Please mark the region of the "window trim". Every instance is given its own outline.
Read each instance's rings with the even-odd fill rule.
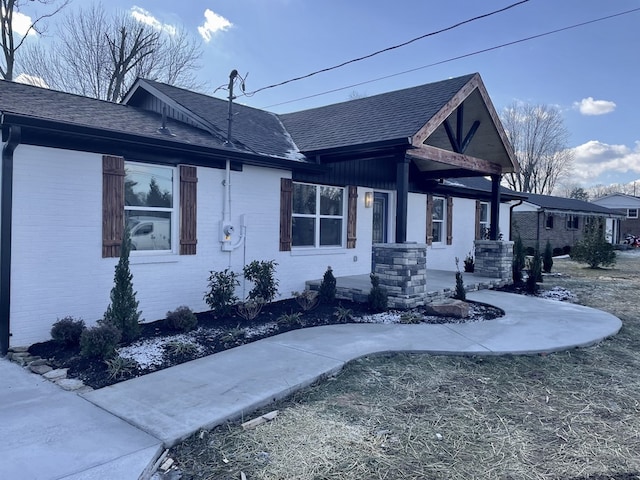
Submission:
[[[435,219],[433,215],[435,210],[432,207],[431,214],[431,234],[432,240],[431,245],[437,247],[446,245],[447,235],[447,197],[433,196],[432,199],[432,204],[434,208],[437,201],[442,201],[442,219],[440,220]],[[433,234],[433,228],[436,222],[441,224],[440,236],[440,240],[436,240]]]
[[[125,175],[123,179],[126,183],[126,173],[128,165],[138,165],[142,167],[164,168],[171,171],[172,177],[172,207],[127,206],[125,201],[123,212],[123,217],[126,222],[127,211],[139,211],[170,212],[170,249],[162,250],[131,250],[130,255],[139,256],[178,255],[179,251],[179,245],[180,239],[179,235],[180,225],[179,207],[180,199],[180,172],[178,168],[172,166],[155,164],[147,164],[142,162],[130,161],[125,159],[124,163]]]
[[[628,208],[627,211],[627,218],[630,219],[638,219],[639,217],[639,209],[637,208]],[[635,215],[631,215],[632,210],[633,211],[635,211]]]
[[[292,206],[291,213],[291,250],[302,251],[334,250],[347,248],[346,237],[347,224],[349,219],[348,210],[351,203],[351,195],[347,197],[348,190],[346,187],[312,183],[291,181],[291,202]],[[296,213],[293,208],[294,203],[295,185],[307,185],[315,188],[315,213],[311,214],[304,214]],[[299,218],[314,218],[314,245],[294,245],[293,222],[296,217]],[[321,192],[323,187],[340,189],[342,196],[342,207],[340,215],[334,215],[322,214],[320,210],[321,200]],[[321,223],[321,219],[339,219],[341,223],[340,234],[340,245],[320,245]],[[355,247],[355,237],[351,241]],[[357,190],[355,193],[355,199],[357,199]],[[349,194],[354,194],[350,190]]]
[[[566,229],[569,230],[578,230],[579,228],[579,221],[580,215],[568,214],[566,220]]]
[[[549,230],[554,228],[554,218],[553,214],[547,214],[545,220],[545,228]]]
[[[479,204],[479,211],[478,222],[481,234],[481,238],[484,239],[485,237],[488,238],[488,233],[491,227],[491,213],[490,202],[486,202],[480,201]],[[482,219],[482,207],[486,205],[486,219],[484,222]]]

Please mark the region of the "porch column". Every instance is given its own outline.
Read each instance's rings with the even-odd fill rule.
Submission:
[[[499,234],[499,227],[500,197],[501,199],[500,192],[501,175],[497,175],[491,175],[492,185],[492,190],[490,220],[490,240],[498,240]]]
[[[396,209],[396,235],[395,242],[399,244],[405,243],[407,238],[408,206],[409,176],[409,164],[410,160],[403,153],[402,157],[398,158],[396,176],[396,194],[397,198]]]

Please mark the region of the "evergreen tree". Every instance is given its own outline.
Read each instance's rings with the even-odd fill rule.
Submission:
[[[524,245],[519,234],[515,239],[514,244],[514,256],[512,266],[513,281],[517,284],[522,282],[523,278],[522,270],[525,268],[526,258]]]
[[[333,274],[331,266],[329,266],[324,274],[323,279],[320,285],[319,292],[320,301],[324,303],[331,304],[335,301],[337,287],[336,289],[337,280]]]
[[[141,312],[137,310],[139,302],[136,299],[136,292],[133,291],[132,276],[129,266],[129,255],[131,248],[130,232],[128,228],[125,228],[119,261],[115,268],[114,285],[111,291],[110,296],[111,302],[106,311],[102,322],[105,324],[111,324],[120,330],[122,334],[122,340],[125,342],[130,342],[136,339],[140,334],[140,326],[139,321]]]
[[[603,266],[611,266],[615,265],[616,259],[616,253],[612,245],[606,240],[602,223],[595,219],[590,219],[585,226],[583,238],[575,245],[571,251],[571,259],[578,262],[586,263],[593,269]]]
[[[550,273],[552,269],[553,263],[553,251],[549,240],[547,240],[543,257],[543,272]]]

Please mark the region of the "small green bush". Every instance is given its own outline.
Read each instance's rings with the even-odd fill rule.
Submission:
[[[290,328],[301,325],[301,318],[302,314],[299,312],[294,312],[296,313],[283,314],[277,319],[277,323],[279,327],[284,328]]]
[[[528,277],[526,281],[526,289],[528,293],[533,294],[537,293],[539,287],[538,283],[542,281],[542,265],[541,258],[538,252],[535,250],[534,254],[529,263],[529,273]]]
[[[473,273],[475,269],[475,264],[473,255],[471,251],[467,254],[467,255],[464,260],[464,271],[468,273]]]
[[[452,298],[464,301],[466,300],[466,292],[463,280],[463,276],[459,269],[459,261],[458,257],[455,258],[456,270],[455,276],[456,282],[455,292]]]
[[[339,305],[335,310],[333,314],[337,319],[338,323],[345,323],[352,319],[353,314],[352,310],[346,307]]]
[[[111,380],[121,380],[130,376],[138,368],[138,364],[135,360],[117,355],[112,358],[105,360],[109,374],[108,377]]]
[[[564,255],[564,253],[563,248],[558,247],[554,247],[552,251],[552,256],[555,256],[553,257]]]
[[[104,360],[114,357],[116,353],[116,348],[121,339],[121,333],[118,328],[111,324],[103,324],[90,328],[84,330],[80,338],[81,355],[85,357],[94,358],[98,358]]]
[[[526,259],[524,246],[521,238],[518,234],[514,241],[514,256],[512,264],[512,269],[513,281],[517,284],[522,282],[523,278],[523,271],[525,267],[526,263]]]
[[[237,303],[238,298],[235,294],[236,287],[240,285],[236,273],[227,268],[223,271],[210,271],[210,275],[208,281],[208,292],[205,294],[204,299],[213,312],[219,316],[229,316],[233,305]]]
[[[243,272],[245,279],[253,282],[254,286],[248,294],[249,299],[255,299],[259,298],[263,299],[266,303],[270,303],[275,297],[278,291],[279,282],[275,277],[275,268],[278,264],[274,261],[260,261],[254,260],[243,268]]]
[[[382,312],[387,310],[388,306],[388,296],[386,290],[379,285],[379,279],[374,273],[370,274],[370,278],[372,286],[368,296],[368,303],[369,309],[375,312]]]
[[[550,273],[552,269],[553,263],[553,251],[551,245],[549,241],[547,241],[544,252],[542,262],[542,268],[545,273]]]
[[[179,306],[176,310],[167,312],[164,322],[164,326],[172,330],[187,332],[195,328],[198,321],[196,316],[188,306]]]
[[[587,223],[585,229],[583,238],[573,248],[571,252],[571,259],[575,261],[588,264],[589,268],[595,269],[601,266],[613,266],[616,262],[616,254],[614,250],[613,245],[606,241],[603,229],[601,229],[601,225],[599,221],[592,220]]]
[[[82,333],[86,328],[84,320],[80,319],[77,320],[70,316],[67,316],[55,322],[52,327],[51,334],[53,340],[68,347],[79,345]]]
[[[323,279],[320,285],[319,292],[319,298],[322,303],[331,304],[335,301],[336,296],[337,292],[336,285],[336,279],[333,274],[331,266],[329,266],[324,274]]]
[[[319,295],[317,291],[305,290],[301,292],[292,292],[292,296],[294,297],[296,301],[305,312],[311,310],[317,306],[319,301]]]

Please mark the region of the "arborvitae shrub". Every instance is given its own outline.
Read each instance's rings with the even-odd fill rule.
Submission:
[[[616,262],[616,254],[612,244],[608,242],[605,237],[604,232],[601,228],[600,222],[593,220],[586,224],[583,238],[573,248],[570,255],[572,260],[583,263],[587,263],[590,268],[594,269],[603,266],[613,266]]]
[[[329,266],[324,274],[319,290],[319,298],[322,303],[332,304],[335,300],[337,291],[336,288],[336,279],[333,274],[331,266]]]
[[[125,228],[119,261],[115,268],[114,285],[110,294],[111,302],[106,311],[103,320],[99,323],[112,324],[121,331],[123,342],[131,342],[140,336],[140,326],[139,321],[141,313],[138,309],[138,302],[136,299],[136,293],[133,289],[132,276],[129,266],[129,255],[131,248],[131,243],[129,229]]]
[[[83,357],[97,358],[104,360],[111,358],[115,355],[117,346],[121,339],[121,333],[118,328],[111,324],[104,324],[84,330],[80,338],[81,354]]]
[[[379,278],[374,274],[370,274],[370,277],[372,286],[370,292],[368,296],[368,304],[370,309],[374,312],[382,312],[387,310],[388,304],[388,296],[386,290],[379,285]]]
[[[86,328],[84,320],[80,319],[77,320],[70,316],[67,316],[55,322],[52,327],[51,332],[52,339],[57,342],[66,346],[79,346],[81,334]]]
[[[197,317],[188,306],[179,306],[176,310],[167,312],[164,324],[168,329],[186,332],[191,330],[197,326]]]
[[[553,250],[549,241],[547,241],[544,252],[542,262],[542,268],[545,273],[550,273],[552,269],[553,263]]]
[[[524,246],[521,238],[519,235],[515,238],[514,245],[514,256],[512,266],[513,281],[517,284],[522,282],[523,278],[523,271],[525,267],[526,263],[526,259]]]
[[[542,282],[542,265],[541,258],[538,252],[534,250],[534,254],[529,264],[529,275],[526,281],[526,289],[528,293],[533,294],[537,293],[538,289],[538,282]]]
[[[466,292],[463,280],[463,276],[459,269],[459,260],[456,256],[455,260],[456,266],[456,275],[455,273],[456,283],[455,292],[453,298],[458,300],[465,301],[466,299]]]

